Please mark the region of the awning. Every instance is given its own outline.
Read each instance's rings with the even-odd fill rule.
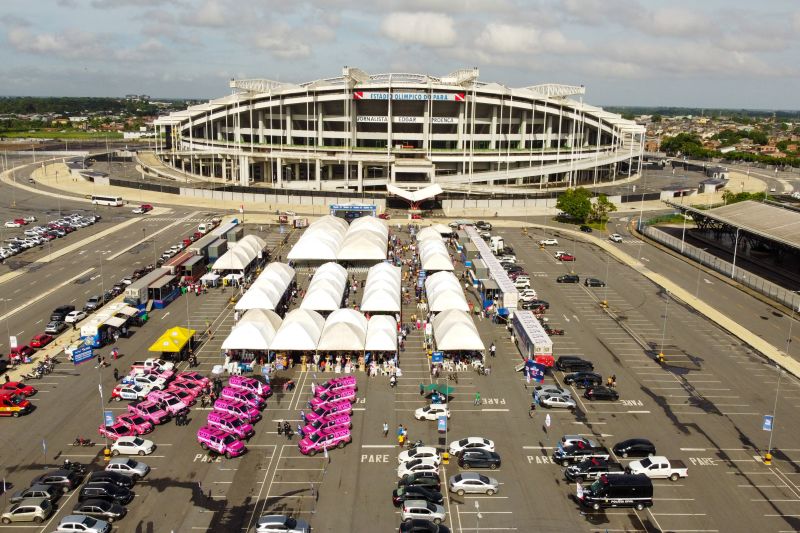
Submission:
[[[164,352],[175,353],[180,352],[196,333],[196,330],[179,327],[175,327],[168,330],[147,349],[152,352]]]
[[[425,392],[437,392],[446,396],[450,396],[454,391],[454,387],[451,387],[445,384],[429,384],[424,386]]]
[[[104,325],[105,324],[112,327],[119,328],[123,325],[124,325],[127,320],[127,318],[123,318],[114,316],[104,321]]]
[[[128,317],[136,316],[139,312],[139,310],[131,306],[125,306],[116,311],[117,314],[122,314]]]
[[[221,277],[217,274],[213,273],[208,273],[203,275],[200,279],[200,281],[216,281]]]

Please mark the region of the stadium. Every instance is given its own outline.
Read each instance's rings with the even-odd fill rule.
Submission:
[[[308,190],[380,191],[391,185],[415,189],[436,184],[449,191],[488,192],[498,186],[521,191],[604,183],[637,173],[641,167],[645,128],[583,101],[584,87],[552,84],[515,88],[479,81],[478,68],[460,70],[443,77],[406,73],[368,74],[358,68],[344,67],[341,76],[296,84],[260,79],[230,80],[231,95],[157,118],[157,155],[162,163],[197,179],[215,178],[236,185]]]

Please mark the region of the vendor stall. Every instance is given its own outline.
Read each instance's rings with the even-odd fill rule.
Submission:
[[[151,352],[159,353],[162,358],[171,360],[176,362],[188,359],[190,353],[194,348],[196,330],[179,327],[174,327],[164,332],[148,349]]]

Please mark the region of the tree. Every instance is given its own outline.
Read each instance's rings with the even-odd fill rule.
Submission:
[[[651,122],[654,123],[660,123],[662,120],[662,115],[657,113],[656,113],[651,116]]]
[[[590,191],[582,187],[574,189],[572,188],[568,189],[558,197],[556,207],[576,221],[581,223],[585,222],[592,211],[592,205],[590,199],[591,195]]]
[[[616,205],[609,201],[605,194],[598,195],[598,197],[596,202],[592,205],[590,216],[590,221],[604,223],[608,218],[608,214],[617,210]]]

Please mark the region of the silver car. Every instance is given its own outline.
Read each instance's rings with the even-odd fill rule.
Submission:
[[[151,468],[145,463],[128,458],[112,458],[106,467],[105,470],[119,473],[127,476],[132,477],[136,480],[145,476]]]
[[[444,507],[440,505],[428,502],[424,500],[408,500],[402,503],[401,514],[401,521],[409,521],[413,519],[423,519],[428,520],[438,525],[445,519],[446,515]]]
[[[450,477],[449,482],[449,490],[461,496],[468,493],[474,493],[485,494],[490,496],[498,492],[499,488],[499,483],[496,479],[480,474],[472,472],[464,472]]]
[[[111,524],[103,520],[96,519],[85,515],[69,515],[61,519],[56,532],[73,532],[96,533],[108,533],[111,529]]]
[[[576,409],[576,402],[572,399],[571,395],[545,394],[539,394],[539,404],[548,408],[557,408]]]
[[[13,522],[30,522],[41,523],[49,517],[53,511],[53,506],[49,499],[45,498],[28,498],[11,505],[8,509],[0,518],[3,524],[9,524]]]
[[[305,520],[297,519],[284,515],[264,515],[258,519],[255,530],[256,533],[310,533],[310,526]]]

